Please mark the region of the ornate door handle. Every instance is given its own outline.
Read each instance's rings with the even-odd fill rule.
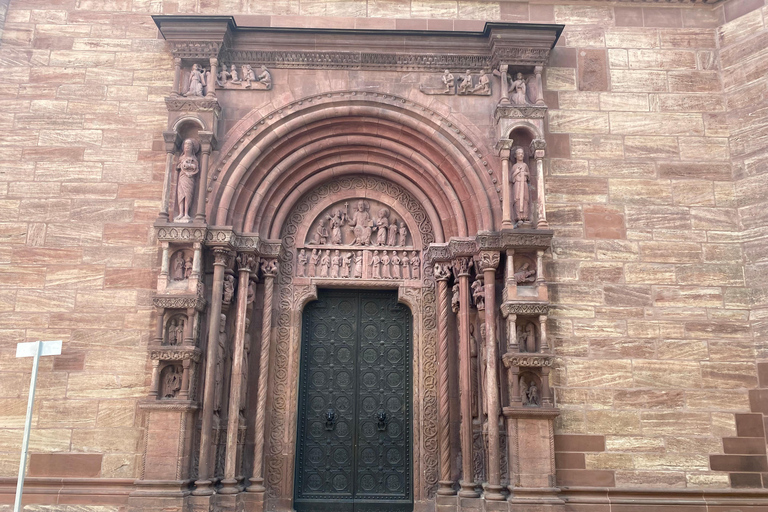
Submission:
[[[325,414],[325,428],[328,432],[334,430],[336,421],[337,420],[336,415],[334,410],[329,408]]]
[[[387,415],[385,411],[382,410],[378,411],[378,412],[376,416],[378,421],[378,430],[381,431],[385,431],[387,428]]]

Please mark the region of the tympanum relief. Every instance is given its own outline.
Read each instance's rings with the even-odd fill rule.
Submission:
[[[388,207],[374,200],[360,200],[346,200],[327,208],[312,222],[302,248],[297,251],[296,277],[339,279],[416,280],[421,279],[421,252],[414,247],[409,231],[404,219]]]

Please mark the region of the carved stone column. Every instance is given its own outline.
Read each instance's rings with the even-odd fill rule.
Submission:
[[[157,397],[159,393],[159,360],[152,360],[152,368],[151,381],[149,395],[151,397]]]
[[[479,497],[474,480],[473,457],[473,436],[471,394],[471,359],[470,336],[470,301],[469,278],[473,262],[471,257],[458,257],[453,262],[453,271],[459,282],[460,303],[459,316],[459,332],[460,344],[459,349],[461,361],[459,375],[461,422],[462,474],[461,489],[458,496],[470,498]]]
[[[498,343],[496,333],[495,276],[500,259],[499,252],[483,251],[480,255],[479,265],[484,277],[485,318],[486,334],[486,380],[485,387],[488,416],[488,484],[485,494],[487,500],[503,500],[502,488],[500,481],[500,433],[499,428],[500,406],[500,399],[498,385]]]
[[[217,80],[218,74],[218,59],[212,56],[209,61],[210,65],[210,80],[213,82],[209,84],[206,82],[206,89],[207,87],[206,96],[209,98],[216,98],[215,85]]]
[[[497,144],[497,148],[501,159],[502,167],[502,229],[514,229],[514,224],[512,218],[512,204],[510,174],[510,153],[513,143],[513,139],[501,139]]]
[[[543,94],[543,85],[542,78],[543,66],[535,66],[534,70],[536,85],[536,91],[535,105],[545,105]]]
[[[537,178],[537,192],[538,216],[536,227],[539,229],[548,229],[548,224],[546,216],[544,180],[543,159],[545,155],[546,142],[542,139],[534,139],[531,143],[531,155],[535,158]]]
[[[169,246],[169,242],[162,242],[161,270],[159,276],[159,280],[158,282],[162,281],[163,283],[168,280],[170,261]]]
[[[178,143],[178,133],[171,131],[165,131],[163,134],[165,144],[166,156],[166,165],[162,196],[161,207],[158,220],[162,222],[169,222],[170,218],[170,212],[169,214],[170,204],[171,182],[173,174],[173,166],[175,153]]]
[[[182,362],[183,371],[182,372],[182,379],[181,388],[179,394],[179,399],[184,400],[189,399],[191,364],[191,360],[189,358],[185,358]]]
[[[509,94],[508,73],[508,64],[501,64],[499,71],[501,82],[501,95],[500,104],[508,105],[510,103],[508,95]]]
[[[257,394],[257,405],[255,423],[254,460],[253,473],[246,491],[261,493],[265,492],[263,472],[263,461],[265,430],[266,404],[268,393],[268,382],[272,328],[274,281],[278,271],[278,262],[276,258],[262,260],[262,269],[264,280],[263,308],[259,372]]]
[[[200,175],[200,179],[198,188],[197,203],[195,218],[196,222],[206,223],[206,204],[208,183],[209,161],[211,152],[215,149],[216,143],[216,139],[213,132],[206,132],[202,131],[198,133],[201,146]],[[212,62],[217,59],[211,59]]]
[[[449,309],[448,282],[451,276],[449,264],[445,263],[435,263],[434,273],[438,288],[438,387],[439,411],[438,426],[439,448],[439,487],[437,493],[441,495],[456,495],[456,491],[452,488],[454,483],[451,477],[450,403],[449,398],[449,367],[448,313]]]
[[[243,382],[242,376],[245,338],[248,292],[250,275],[255,269],[259,259],[254,254],[242,253],[237,256],[239,278],[238,283],[235,328],[235,340],[232,358],[232,364],[228,410],[228,421],[226,437],[226,447],[224,477],[222,481],[222,488],[218,491],[223,494],[233,494],[239,492],[236,476],[237,468],[237,442],[239,427],[239,413]]]
[[[214,267],[211,302],[206,351],[205,386],[203,396],[203,404],[198,476],[198,480],[195,483],[197,487],[193,494],[200,495],[208,495],[213,494],[212,479],[213,474],[212,431],[214,407],[215,377],[215,372],[217,361],[217,338],[219,334],[222,306],[223,284],[225,270],[228,265],[231,254],[228,250],[221,248],[214,248]]]
[[[155,344],[160,345],[162,344],[164,336],[164,326],[165,308],[157,308],[157,321],[155,335],[154,340],[153,340]]]
[[[177,57],[174,60],[174,70],[173,87],[171,96],[179,97],[181,93],[180,89],[181,77],[181,58]]]

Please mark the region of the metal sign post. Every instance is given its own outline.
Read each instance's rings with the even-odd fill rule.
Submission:
[[[41,341],[18,343],[16,355],[17,358],[26,357],[34,357],[33,362],[25,424],[22,443],[22,447],[14,506],[14,512],[20,512],[24,481],[29,440],[30,434],[36,382],[40,357],[48,355],[57,355],[61,354],[62,344],[61,340],[53,341]]]

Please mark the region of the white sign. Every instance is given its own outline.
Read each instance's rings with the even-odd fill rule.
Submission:
[[[53,341],[45,341],[39,342],[42,346],[40,356],[57,355],[61,355],[62,345],[62,340],[55,340]],[[24,343],[18,343],[16,355],[17,358],[28,357],[34,357],[37,353],[37,346],[38,342],[26,342]]]

